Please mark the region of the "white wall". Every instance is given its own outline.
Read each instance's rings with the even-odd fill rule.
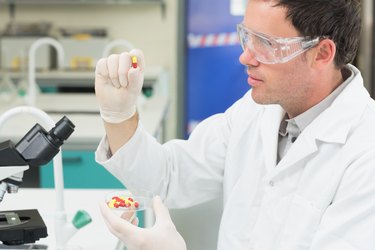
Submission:
[[[60,5],[42,6],[38,5],[24,6],[17,6],[16,11],[16,21],[21,22],[27,21],[29,22],[48,21],[52,22],[54,26],[61,27],[102,27],[107,28],[109,37],[114,39],[119,38],[123,38],[128,40],[136,46],[144,51],[146,60],[146,65],[160,65],[166,68],[170,73],[170,81],[171,103],[170,112],[167,124],[167,139],[176,137],[176,104],[177,78],[176,74],[177,66],[177,54],[176,50],[177,46],[177,1],[173,0],[165,0],[166,6],[165,16],[164,17],[159,4],[110,5],[70,5],[64,6]],[[0,29],[3,29],[9,20],[8,9],[5,5],[0,5]]]

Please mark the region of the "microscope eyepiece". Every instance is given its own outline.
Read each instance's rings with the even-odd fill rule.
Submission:
[[[65,116],[57,122],[55,127],[50,130],[48,134],[49,136],[50,134],[51,138],[58,147],[60,147],[67,138],[73,133],[75,125]]]
[[[73,133],[75,125],[65,116],[60,119],[52,129],[48,132],[42,127],[38,124],[35,124],[33,128],[16,144],[15,148],[18,152],[28,164],[30,166],[38,166],[43,165],[49,162],[59,152],[59,148],[69,136]]]

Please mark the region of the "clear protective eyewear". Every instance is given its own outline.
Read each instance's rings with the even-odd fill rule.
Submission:
[[[237,31],[241,45],[241,48],[245,51],[247,47],[250,51],[254,53],[256,60],[262,63],[267,64],[273,64],[284,63],[292,59],[308,50],[313,47],[317,45],[320,41],[320,37],[313,38],[307,37],[293,37],[289,38],[273,37],[265,35],[264,34],[255,32],[247,28],[242,24],[237,24]]]

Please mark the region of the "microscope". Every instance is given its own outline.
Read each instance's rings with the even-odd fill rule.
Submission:
[[[66,139],[73,133],[75,125],[64,115],[48,133],[44,128],[37,123],[26,134],[20,141],[16,144],[9,140],[0,143],[0,202],[3,200],[5,193],[17,193],[18,189],[22,182],[23,172],[31,167],[36,167],[46,164],[53,159]],[[34,242],[40,239],[48,236],[46,227],[42,218],[36,209],[27,210],[0,211],[0,241],[5,245],[20,245]]]

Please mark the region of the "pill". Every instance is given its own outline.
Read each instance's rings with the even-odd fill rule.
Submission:
[[[137,57],[136,56],[132,56],[131,61],[132,59],[132,66],[133,68],[137,68]]]

